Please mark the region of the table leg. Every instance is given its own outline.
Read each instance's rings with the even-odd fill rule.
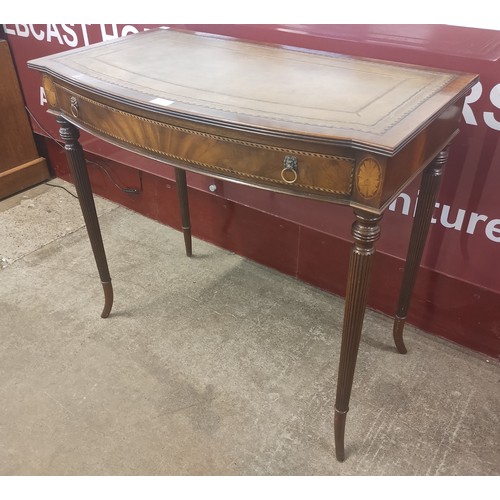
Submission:
[[[406,354],[407,350],[403,340],[403,330],[409,306],[415,283],[417,273],[421,260],[430,226],[444,167],[448,158],[448,150],[446,149],[439,153],[430,165],[424,171],[421,183],[417,207],[411,233],[408,252],[405,266],[400,294],[393,329],[393,336],[396,347],[399,353]]]
[[[105,318],[109,316],[113,302],[113,290],[97,215],[96,211],[90,182],[87,171],[86,162],[81,144],[79,142],[79,133],[78,129],[62,117],[57,117],[57,121],[60,126],[59,134],[65,143],[65,150],[68,161],[74,180],[76,190],[92,248],[103,288],[105,300],[105,304],[102,313],[100,317]]]
[[[179,168],[175,168],[176,181],[179,205],[181,216],[181,221],[184,238],[186,255],[190,258],[192,255],[192,244],[191,231],[189,207],[187,187],[186,176],[186,172]]]
[[[352,232],[354,239],[350,260],[346,295],[342,338],[336,395],[334,425],[336,458],[341,461],[345,459],[344,446],[345,422],[349,406],[349,402],[353,381],[356,361],[366,306],[373,256],[375,252],[374,242],[380,237],[380,229],[379,225],[382,215],[373,214],[359,210],[355,210],[356,220],[352,227]]]

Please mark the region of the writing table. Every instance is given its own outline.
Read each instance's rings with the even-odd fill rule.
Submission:
[[[175,30],[159,29],[30,61],[29,66],[42,72],[42,79],[50,111],[57,117],[104,292],[105,302],[102,318],[110,315],[113,299],[113,291],[78,128],[121,147],[174,166],[187,255],[191,255],[191,239],[185,170],[189,170],[269,190],[353,206],[355,219],[351,232],[354,240],[350,259],[334,416],[335,447],[337,459],[343,462],[345,425],[366,304],[375,243],[380,235],[379,223],[386,208],[415,177],[424,171],[392,334],[398,351],[404,354],[403,329],[450,143],[457,133],[464,99],[478,76],[292,48],[252,43],[225,37]]]

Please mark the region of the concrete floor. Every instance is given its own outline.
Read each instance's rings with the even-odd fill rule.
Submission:
[[[115,291],[114,311],[107,320],[100,319],[103,297],[77,201],[62,189],[43,185],[0,202],[0,475],[499,475],[500,469],[500,364],[492,360],[407,327],[408,356],[398,355],[392,345],[390,318],[369,311],[360,349],[346,434],[347,462],[336,463],[333,444],[333,413],[343,300],[201,241],[194,240],[195,258],[185,258],[181,233],[107,201],[96,199]],[[71,185],[57,180],[51,182],[73,189]]]

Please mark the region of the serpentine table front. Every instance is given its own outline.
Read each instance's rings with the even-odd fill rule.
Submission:
[[[336,459],[344,461],[344,431],[363,321],[375,242],[380,236],[379,222],[385,209],[415,177],[423,171],[422,184],[410,242],[393,332],[397,350],[404,354],[403,329],[436,198],[449,144],[457,133],[464,97],[477,80],[477,76],[293,48],[252,43],[225,37],[167,29],[159,29],[30,61],[29,66],[40,71],[50,111],[57,118],[105,295],[103,317],[110,315],[113,291],[78,128],[121,147],[174,166],[187,256],[191,255],[191,238],[185,170],[189,170],[269,190],[353,206],[355,217],[352,233],[354,239],[349,268],[334,418]]]

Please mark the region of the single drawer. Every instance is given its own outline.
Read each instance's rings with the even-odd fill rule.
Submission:
[[[234,179],[248,184],[312,195],[347,199],[351,196],[355,162],[354,158],[310,152],[298,149],[288,149],[217,134],[217,127],[211,127],[211,133],[200,129],[200,124],[184,126],[168,123],[168,116],[161,115],[162,121],[138,116],[128,112],[114,108],[65,88],[46,77],[44,83],[49,104],[56,110],[60,110],[78,125],[101,137],[131,150],[145,153],[174,165],[220,177]]]

